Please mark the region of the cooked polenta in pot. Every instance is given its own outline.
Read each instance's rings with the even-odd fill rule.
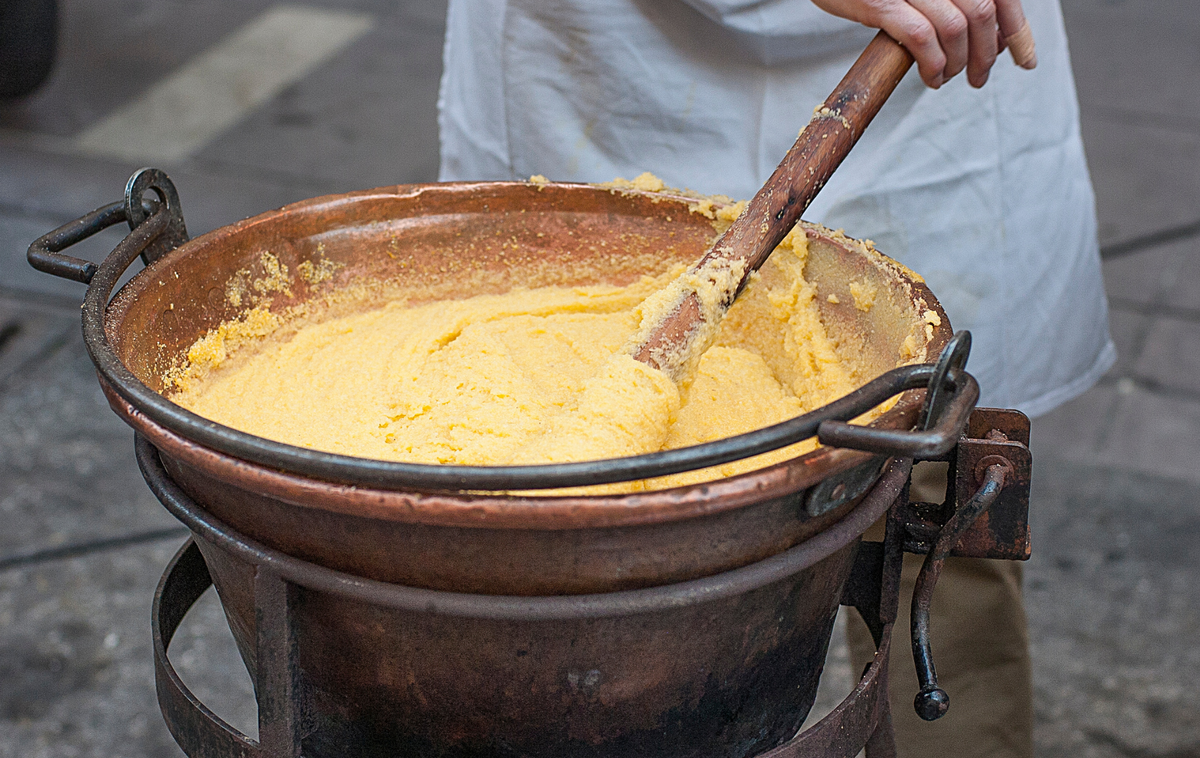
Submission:
[[[800,226],[786,237],[729,310],[710,345],[683,383],[630,357],[631,339],[656,305],[654,295],[680,276],[681,267],[622,286],[542,287],[431,302],[392,301],[380,307],[312,316],[284,331],[277,316],[256,309],[200,339],[189,351],[187,364],[172,377],[171,400],[206,418],[261,437],[312,449],[381,460],[464,465],[532,464],[613,458],[693,445],[761,428],[813,410],[851,391],[859,383],[826,333],[814,301],[816,290],[804,277],[808,241]],[[771,453],[694,472],[617,486],[626,490],[667,487],[725,477],[799,455],[817,445],[813,439]]]

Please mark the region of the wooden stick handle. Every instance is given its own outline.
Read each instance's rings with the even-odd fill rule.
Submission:
[[[745,212],[718,241],[707,256],[745,257],[749,264],[747,272],[757,269],[792,228],[850,151],[913,63],[913,57],[906,49],[881,30],[860,56],[801,133],[772,175],[750,202]],[[763,234],[763,224],[767,224],[768,232]]]
[[[723,310],[729,307],[753,271],[757,269],[792,228],[862,134],[913,63],[911,54],[883,31],[878,33],[806,126],[769,179],[749,203],[745,211],[691,270],[692,274],[736,267],[744,272],[734,288],[723,294]],[[678,380],[676,368],[690,362],[686,357],[706,318],[719,318],[723,313],[705,315],[695,293],[681,300],[679,307],[648,333],[632,352],[635,359],[664,370]]]

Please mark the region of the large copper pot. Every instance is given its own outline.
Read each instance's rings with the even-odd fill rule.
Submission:
[[[222,521],[273,548],[348,573],[412,586],[495,594],[551,594],[607,591],[687,580],[754,562],[807,539],[846,514],[852,499],[815,516],[805,506],[806,491],[831,475],[864,464],[869,454],[826,447],[780,465],[701,485],[622,496],[523,496],[427,484],[416,476],[424,470],[465,468],[393,464],[355,459],[272,443],[222,428],[216,441],[200,436],[215,427],[150,392],[136,397],[118,372],[101,372],[101,381],[115,411],[161,450],[168,472],[187,492]],[[698,257],[716,234],[711,221],[674,197],[577,185],[490,183],[401,186],[309,200],[242,221],[187,242],[154,262],[122,288],[105,311],[102,328],[114,355],[140,385],[161,391],[163,376],[194,341],[240,311],[225,297],[229,280],[261,272],[261,254],[269,251],[294,273],[303,261],[330,260],[339,266],[333,279],[311,286],[297,276],[288,290],[269,293],[268,305],[276,311],[333,289],[367,282],[385,299],[391,291],[427,287],[431,296],[458,296],[544,284],[622,283]],[[916,362],[936,355],[951,334],[947,320],[927,288],[902,267],[852,241],[812,227],[807,274],[818,288],[817,301],[828,329],[859,367],[863,382],[899,365],[905,338],[917,339]],[[911,428],[921,396],[910,392],[876,424],[886,428]],[[858,309],[846,288],[851,281],[865,282],[879,292],[869,312]],[[235,445],[248,439],[274,456],[257,463],[246,460],[260,451]],[[937,313],[941,322],[927,339],[927,311]],[[167,405],[172,416],[155,418],[148,403]]]
[[[531,486],[530,472],[553,478],[570,467],[486,471],[355,459],[268,442],[200,419],[162,397],[163,376],[199,337],[240,311],[226,295],[229,281],[257,272],[266,251],[294,272],[305,262],[333,261],[334,278],[264,293],[263,305],[277,311],[342,287],[365,285],[379,297],[421,286],[433,297],[454,297],[526,286],[625,282],[699,257],[716,234],[712,223],[677,196],[562,184],[500,183],[409,185],[332,196],[296,203],[187,241],[174,189],[159,171],[131,178],[126,199],[39,240],[38,267],[91,282],[84,309],[85,338],[112,408],[154,446],[171,481],[212,518],[266,547],[347,574],[418,588],[480,595],[551,596],[639,591],[684,583],[743,569],[808,544],[850,517],[885,466],[886,456],[832,446],[740,476],[693,486],[617,496],[509,494]],[[570,726],[594,745],[621,745],[622,713],[640,713],[638,730],[654,735],[653,723],[701,703],[768,729],[722,749],[739,755],[784,740],[810,706],[836,606],[862,529],[842,536],[825,559],[771,585],[728,601],[722,614],[707,616],[703,603],[660,616],[640,614],[569,624],[553,645],[556,666],[583,659],[612,640],[629,639],[690,661],[710,646],[690,644],[687,627],[716,623],[713,639],[751,639],[724,679],[753,684],[772,670],[791,672],[753,705],[773,710],[739,713],[738,696],[704,700],[713,666],[673,666],[649,700],[635,665],[587,694],[596,714]],[[522,655],[517,642],[527,632],[497,620],[455,626],[344,607],[317,595],[303,605],[310,643],[306,665],[330,703],[355,703],[356,722],[432,740],[422,723],[433,719],[448,742],[430,747],[434,753],[460,745],[493,746],[529,735],[523,726],[429,703],[421,691],[419,660],[437,654],[439,633],[450,651],[491,650],[486,657],[443,662],[441,677],[455,678],[444,666],[494,665]],[[843,236],[810,226],[809,277],[826,327],[866,381],[903,364],[932,360],[952,334],[945,315],[925,285],[901,265]],[[244,658],[254,671],[254,568],[198,532],[197,538]],[[100,268],[56,254],[90,229],[125,218],[137,227]],[[915,426],[925,392],[907,391],[873,426],[905,431]],[[496,691],[519,690],[523,714],[556,714],[564,696],[549,685],[531,692],[517,681],[502,686]],[[587,481],[611,481],[613,465],[645,476],[660,459],[643,456],[579,468]],[[870,310],[855,308],[849,282],[864,282],[878,292]],[[121,273],[142,252],[151,264],[107,300]],[[668,754],[693,755],[703,747],[658,744]],[[713,665],[726,666],[729,650],[711,650]],[[402,650],[365,662],[369,650]],[[142,203],[147,188],[157,191],[159,202]],[[438,634],[413,639],[424,623]],[[462,640],[444,638],[454,627]]]

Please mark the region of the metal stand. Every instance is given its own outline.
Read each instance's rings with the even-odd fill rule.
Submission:
[[[254,741],[224,722],[189,691],[167,658],[170,642],[189,609],[213,583],[197,544],[190,538],[169,563],[155,594],[152,627],[158,700],[169,730],[189,758],[298,758],[305,733],[305,690],[296,657],[295,628],[292,609],[299,585],[282,577],[281,572],[296,576],[288,564],[304,564],[305,575],[319,577],[324,592],[343,582],[355,583],[355,578],[259,547],[262,560],[256,564],[257,669],[254,673],[259,713],[259,741]],[[853,758],[865,747],[869,758],[892,758],[896,755],[888,697],[888,666],[891,634],[897,608],[902,549],[898,528],[908,494],[902,491],[890,511],[886,543],[862,543],[841,604],[857,608],[872,631],[878,646],[873,660],[850,695],[822,720],[789,741],[761,755],[765,758]],[[204,519],[200,510],[190,516]]]
[[[187,612],[212,584],[208,569],[194,541],[189,539],[171,560],[156,590],[153,609],[153,639],[156,685],[160,707],[168,727],[183,751],[191,758],[295,758],[300,755],[303,715],[303,687],[295,661],[294,631],[288,609],[296,586],[260,565],[255,585],[259,609],[257,695],[259,711],[259,741],[255,741],[230,726],[198,700],[182,681],[168,658],[169,644]],[[865,746],[868,758],[895,758],[895,750],[887,692],[887,678],[892,623],[879,622],[880,579],[893,588],[898,587],[898,570],[889,567],[886,578],[881,572],[887,562],[880,543],[864,543],[842,604],[856,606],[879,636],[875,657],[850,695],[825,718],[783,745],[761,754],[762,758],[854,758]],[[894,589],[887,601],[894,613],[897,596]]]

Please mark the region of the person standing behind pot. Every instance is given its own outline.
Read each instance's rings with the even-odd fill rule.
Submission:
[[[879,249],[922,274],[958,329],[971,329],[975,341],[969,369],[980,381],[982,405],[1015,407],[1035,417],[1087,390],[1114,362],[1099,264],[1093,195],[1080,138],[1078,112],[1059,0],[889,0],[450,0],[439,106],[442,180],[513,180],[541,173],[554,180],[599,182],[652,170],[669,185],[748,199],[764,183],[808,119],[880,27],[906,46],[918,61],[807,212],[806,218],[875,241]],[[950,559],[933,603],[932,636],[940,678],[953,706],[942,720],[925,724],[913,712],[916,679],[905,643],[894,645],[892,702],[901,756],[1031,756],[1032,700],[1020,563]],[[1022,28],[1026,16],[1039,46],[1035,70],[997,62],[998,39]],[[851,654],[861,668],[873,647],[862,623],[851,622]],[[919,558],[905,556],[908,592]],[[933,489],[927,471],[914,476],[914,487]],[[917,492],[916,498],[939,501],[943,492]]]

